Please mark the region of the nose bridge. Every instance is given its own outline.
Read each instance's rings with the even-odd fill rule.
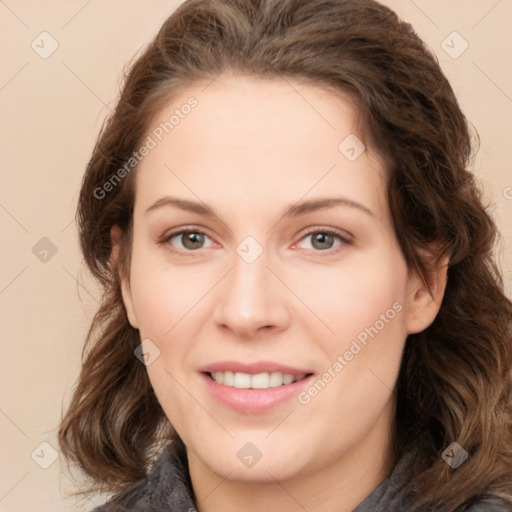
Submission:
[[[284,328],[288,320],[286,297],[283,288],[268,267],[269,261],[269,255],[259,243],[251,237],[247,237],[237,246],[232,258],[232,269],[223,281],[219,296],[215,314],[215,320],[218,325],[224,325],[228,327],[238,335],[246,337],[257,331],[260,327],[273,327]]]

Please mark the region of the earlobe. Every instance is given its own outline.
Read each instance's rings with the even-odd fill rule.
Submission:
[[[429,268],[426,274],[426,282],[421,275],[415,274],[410,280],[407,304],[407,330],[408,334],[418,333],[430,326],[435,319],[440,309],[445,293],[448,275],[448,266],[449,260],[446,256],[433,268]]]
[[[114,272],[118,273],[121,289],[123,301],[127,314],[128,319],[130,324],[133,328],[138,329],[138,325],[134,311],[129,274],[129,269],[124,269],[122,264],[120,264],[120,255],[122,235],[120,228],[117,225],[112,227],[110,232],[111,244],[112,249],[110,258]]]

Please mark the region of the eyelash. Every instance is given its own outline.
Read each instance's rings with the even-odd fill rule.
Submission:
[[[174,249],[169,243],[171,239],[179,235],[190,233],[205,235],[206,237],[210,238],[204,231],[198,228],[191,227],[187,227],[163,236],[157,243],[160,245],[168,245],[169,251],[181,257],[186,257],[191,255],[200,249],[183,251]],[[330,235],[339,239],[341,243],[334,248],[324,250],[306,249],[318,253],[335,254],[342,245],[352,245],[353,241],[336,230],[329,228],[319,228],[316,228],[309,231],[304,234],[299,241],[301,241],[307,237],[318,233]]]

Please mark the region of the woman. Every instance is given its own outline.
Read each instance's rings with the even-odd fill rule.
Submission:
[[[93,480],[92,489],[113,493],[111,502],[97,510],[299,511],[512,511],[511,306],[491,255],[497,230],[481,201],[473,176],[467,171],[472,145],[467,123],[436,60],[413,31],[389,9],[371,0],[188,0],[175,11],[130,70],[116,108],[99,137],[83,181],[77,214],[84,260],[104,288],[104,299],[91,327],[79,382],[60,430],[61,451]]]

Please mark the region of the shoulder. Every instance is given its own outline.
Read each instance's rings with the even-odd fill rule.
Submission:
[[[92,510],[91,512],[137,512],[141,510],[141,502],[145,502],[148,496],[148,487],[149,481],[147,477],[137,482],[124,491],[114,496],[104,504]]]
[[[92,512],[146,512],[150,510],[154,512],[176,510],[194,510],[193,494],[188,474],[188,466],[185,452],[181,443],[177,442],[167,448],[157,460],[148,476],[140,480],[121,493],[115,496],[107,503],[93,510]]]

